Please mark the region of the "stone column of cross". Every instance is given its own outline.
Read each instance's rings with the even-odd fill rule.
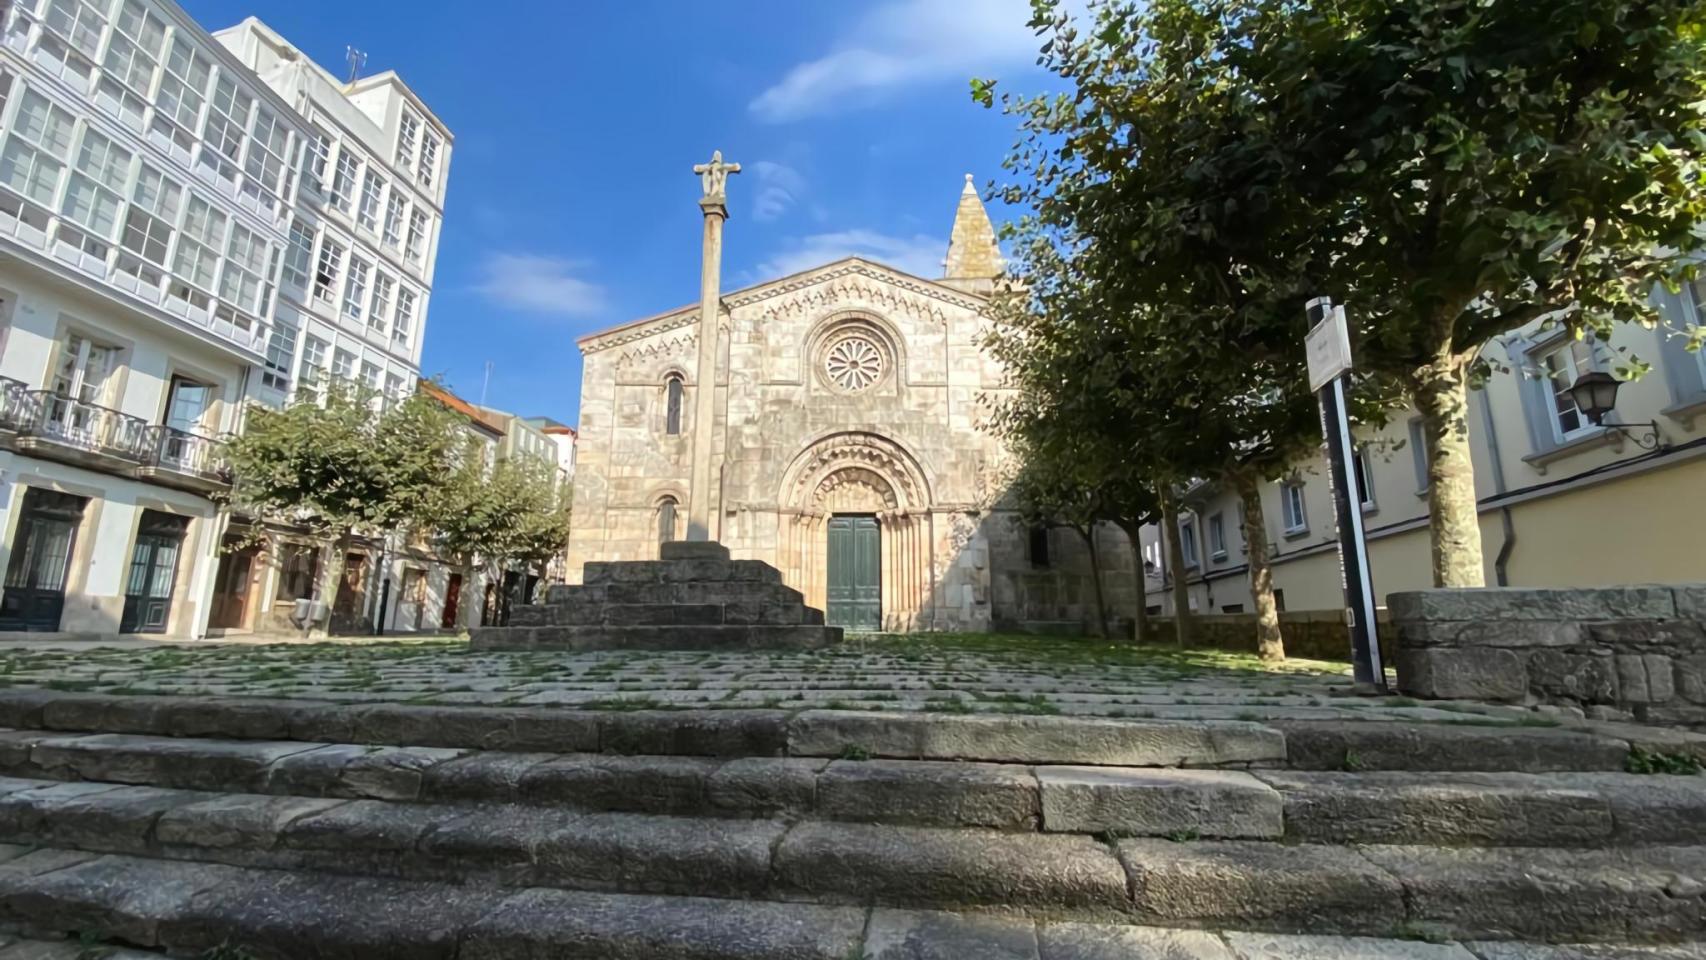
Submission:
[[[718,329],[717,318],[720,306],[720,267],[723,227],[728,215],[726,204],[726,183],[728,175],[740,173],[739,163],[724,163],[720,150],[714,152],[710,163],[694,165],[693,170],[701,179],[703,194],[699,202],[704,217],[701,283],[702,287],[698,337],[698,359],[694,398],[691,480],[690,484],[687,540],[710,540],[711,463],[714,449],[713,434]]]

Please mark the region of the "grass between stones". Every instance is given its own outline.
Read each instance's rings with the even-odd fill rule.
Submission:
[[[1470,704],[1434,704],[1400,697],[1370,698],[1354,693],[1346,664],[1299,659],[1267,664],[1252,654],[1048,636],[940,633],[854,635],[837,647],[805,652],[569,651],[474,652],[461,637],[362,639],[276,645],[206,642],[149,648],[77,647],[0,649],[0,685],[78,691],[221,696],[284,696],[352,702],[389,701],[438,704],[517,704],[609,711],[772,707],[1151,718],[1276,719],[1383,719],[1482,725],[1553,725],[1554,719],[1509,708]]]

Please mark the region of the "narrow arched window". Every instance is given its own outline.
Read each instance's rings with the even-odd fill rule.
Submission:
[[[681,431],[682,405],[683,395],[683,381],[679,376],[671,375],[666,381],[667,404],[666,423],[666,434],[671,435],[679,435]]]
[[[660,502],[658,508],[658,539],[660,544],[675,541],[677,501],[672,497],[665,497]]]

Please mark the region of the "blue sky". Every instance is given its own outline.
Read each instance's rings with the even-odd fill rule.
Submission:
[[[1004,88],[1034,91],[1047,83],[1036,67],[1025,0],[751,0],[747,2],[492,0],[474,4],[429,0],[181,0],[204,26],[216,30],[255,14],[336,73],[349,43],[368,52],[367,73],[395,68],[455,133],[455,146],[422,367],[477,401],[487,360],[494,364],[487,402],[500,408],[576,422],[580,372],[577,336],[698,299],[699,185],[690,168],[717,148],[746,169],[731,180],[724,290],[854,253],[936,277],[964,173],[975,173],[980,187],[994,177],[1016,131],[1008,119],[970,103],[970,76],[1001,76]]]

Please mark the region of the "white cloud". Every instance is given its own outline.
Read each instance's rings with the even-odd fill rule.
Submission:
[[[964,86],[974,76],[1035,61],[1041,42],[1027,25],[1030,15],[1028,0],[888,0],[868,9],[825,55],[797,64],[749,104],[750,111],[763,122],[786,122],[852,104],[869,104],[926,83],[955,81]]]
[[[551,315],[577,317],[599,313],[607,306],[603,287],[573,275],[587,266],[586,262],[538,254],[493,252],[487,255],[481,265],[481,281],[475,288],[494,303],[520,310]]]
[[[761,282],[798,272],[849,256],[857,256],[893,267],[923,278],[940,277],[947,244],[940,238],[917,233],[911,237],[890,235],[871,230],[856,229],[810,235],[790,241],[785,249],[773,255],[757,267]]]
[[[787,165],[773,161],[759,160],[747,166],[756,175],[757,190],[753,205],[753,216],[756,221],[763,222],[774,221],[796,203],[804,192],[805,181],[798,171]]]

